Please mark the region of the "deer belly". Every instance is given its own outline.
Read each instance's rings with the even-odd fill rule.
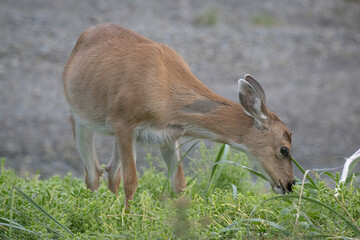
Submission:
[[[147,144],[156,145],[164,145],[173,142],[179,138],[180,137],[184,135],[184,129],[180,126],[171,126],[164,128],[155,128],[146,126],[146,127],[142,126],[141,127],[137,127],[135,130],[135,137],[136,141]]]
[[[114,134],[114,130],[110,122],[106,121],[106,119],[102,121],[100,120],[97,121],[93,120],[85,120],[85,119],[80,117],[72,111],[72,114],[76,122],[80,123],[80,124],[94,132],[100,134],[113,136]]]

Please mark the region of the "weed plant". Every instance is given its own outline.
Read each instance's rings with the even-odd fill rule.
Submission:
[[[360,191],[354,180],[357,175],[353,174],[346,183],[340,181],[339,173],[334,174],[327,172],[331,183],[324,182],[317,174],[302,171],[306,176],[307,182],[299,180],[292,194],[276,195],[269,191],[268,183],[261,178],[261,174],[255,172],[243,153],[228,149],[223,145],[217,145],[209,150],[202,143],[189,163],[187,176],[188,186],[182,194],[176,196],[170,189],[167,176],[153,165],[165,168],[164,164],[156,157],[147,156],[151,167],[145,169],[139,181],[139,186],[130,210],[125,212],[123,201],[125,197],[121,188],[117,197],[108,190],[106,181],[102,181],[99,190],[93,193],[87,189],[82,179],[74,178],[69,174],[64,177],[55,176],[46,180],[39,180],[39,176],[18,178],[13,170],[6,170],[2,158],[0,181],[0,239],[173,239],[284,239],[333,238],[348,239],[360,237]],[[327,185],[337,185],[336,192]]]
[[[216,8],[208,8],[207,10],[202,12],[194,19],[194,23],[197,25],[204,26],[215,26],[219,21],[219,14]]]
[[[271,27],[276,26],[277,22],[277,20],[275,17],[275,16],[268,12],[258,12],[253,15],[252,20],[253,25],[263,27]]]

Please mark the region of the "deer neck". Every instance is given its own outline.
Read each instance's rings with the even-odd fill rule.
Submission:
[[[195,99],[181,109],[183,110],[184,117],[187,121],[187,131],[186,135],[190,136],[203,138],[218,142],[230,144],[231,145],[236,144],[240,144],[244,141],[242,137],[246,135],[253,124],[253,119],[245,114],[240,105],[217,96],[215,97]]]

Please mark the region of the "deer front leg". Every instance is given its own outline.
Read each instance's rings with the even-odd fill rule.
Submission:
[[[119,187],[121,180],[121,161],[118,148],[118,144],[115,138],[114,144],[115,142],[114,146],[112,158],[110,162],[106,167],[105,169],[108,173],[108,189],[110,190],[117,195],[118,193]]]
[[[87,185],[87,188],[93,191],[97,190],[99,188],[99,184],[100,178],[103,172],[103,170],[98,162],[95,149],[93,145],[93,132],[85,127],[80,122],[75,120],[76,121],[72,121],[74,129],[74,133],[77,147],[83,161],[85,165],[86,171],[86,176],[85,181]]]
[[[170,174],[170,172],[177,164],[180,158],[179,155],[179,151],[178,147],[179,145],[178,141],[174,141],[174,142],[161,146],[160,148],[162,156],[167,166],[168,170],[168,174]],[[185,187],[186,189],[186,182],[183,171],[182,164],[180,163],[176,170],[174,172],[171,177],[173,188],[176,193],[180,193]]]
[[[136,169],[135,152],[133,136],[133,130],[129,127],[124,127],[120,129],[117,129],[116,134],[116,139],[118,146],[119,156],[121,160],[122,173],[123,177],[123,186],[125,194],[125,204],[127,210],[130,206],[129,204],[129,200],[133,200],[137,188],[138,182],[137,174]]]

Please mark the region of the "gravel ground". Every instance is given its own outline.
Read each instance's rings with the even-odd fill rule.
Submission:
[[[293,133],[293,155],[306,168],[318,168],[341,166],[344,157],[349,156],[360,147],[360,0],[275,0],[271,1],[249,0],[232,0],[228,1],[204,0],[193,1],[187,0],[86,1],[1,0],[0,7],[0,156],[7,158],[6,166],[15,168],[20,175],[39,171],[42,177],[72,172],[74,176],[82,176],[84,168],[74,146],[62,84],[62,72],[66,61],[79,35],[90,26],[107,21],[118,23],[154,40],[168,44],[177,51],[189,64],[196,76],[214,91],[237,102],[237,80],[248,72],[261,82],[267,94],[268,105],[287,123]],[[98,138],[98,150],[102,163],[106,163],[112,147],[110,138]]]

